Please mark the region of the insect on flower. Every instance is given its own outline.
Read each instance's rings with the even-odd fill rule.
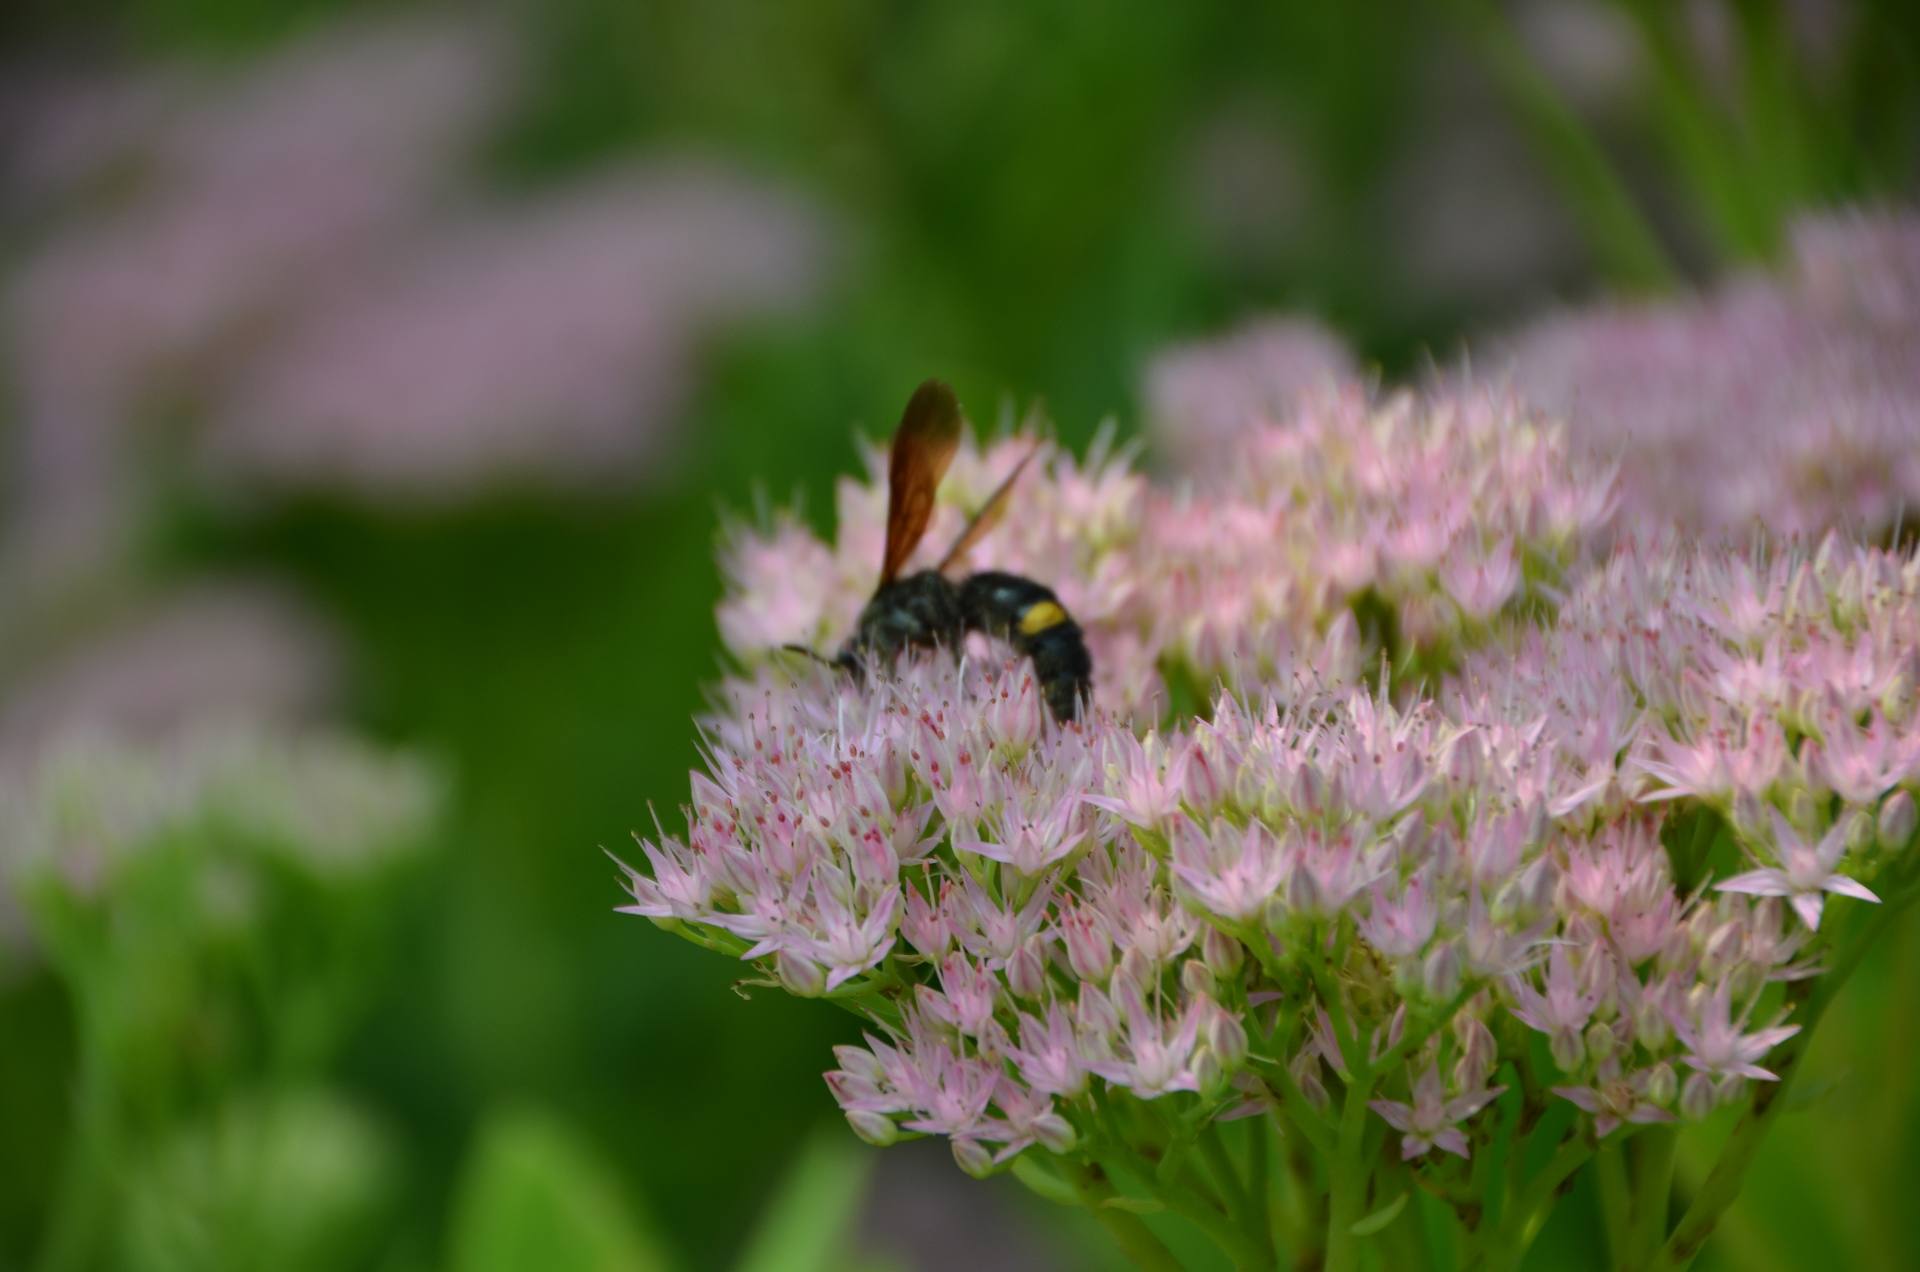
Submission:
[[[1017,480],[1035,452],[1030,451],[978,511],[936,567],[901,576],[900,571],[924,535],[932,515],[935,492],[958,447],[962,425],[958,400],[949,385],[931,378],[920,385],[908,403],[890,446],[889,499],[883,560],[878,586],[859,616],[853,635],[830,663],[857,676],[868,661],[891,663],[906,648],[957,647],[968,632],[976,631],[1005,640],[1032,663],[1041,692],[1056,720],[1074,720],[1090,690],[1091,660],[1082,632],[1051,589],[1026,577],[998,571],[976,572],[957,582],[948,574],[1005,515]],[[792,650],[820,657],[802,646],[789,646]]]

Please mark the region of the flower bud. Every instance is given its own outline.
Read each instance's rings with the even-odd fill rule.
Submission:
[[[1208,968],[1219,978],[1230,978],[1237,975],[1244,963],[1245,951],[1240,941],[1210,925],[1206,928],[1202,941],[1202,955]]]
[[[1022,942],[1008,963],[1005,974],[1009,990],[1019,998],[1034,999],[1043,993],[1047,985],[1045,948],[1046,942],[1044,937],[1036,935]]]
[[[1874,822],[1863,813],[1853,812],[1845,815],[1845,827],[1843,835],[1847,853],[1860,853],[1872,848],[1876,835]]]
[[[1585,1047],[1589,1057],[1596,1063],[1603,1064],[1612,1057],[1616,1049],[1617,1041],[1616,1036],[1611,1026],[1596,1021],[1587,1028],[1585,1036]]]
[[[1886,799],[1880,810],[1878,821],[1878,838],[1882,848],[1891,851],[1900,851],[1912,842],[1916,826],[1916,805],[1912,796],[1906,789],[1899,789]]]
[[[1463,1016],[1464,1024],[1456,1023],[1455,1032],[1462,1051],[1453,1072],[1455,1090],[1468,1091],[1480,1089],[1491,1075],[1497,1058],[1497,1045],[1486,1025],[1476,1017]]]
[[[1580,1033],[1571,1029],[1557,1029],[1550,1035],[1549,1047],[1553,1060],[1563,1073],[1572,1073],[1578,1070],[1584,1058],[1584,1046]]]
[[[1015,760],[1025,754],[1039,738],[1041,727],[1041,709],[1033,675],[1028,672],[1005,675],[983,713],[986,730],[997,752]]]
[[[1124,981],[1132,985],[1144,996],[1149,986],[1154,985],[1158,978],[1157,970],[1150,957],[1138,947],[1131,947],[1125,951],[1114,974],[1116,982]]]
[[[1663,1060],[1648,1070],[1645,1079],[1645,1097],[1651,1102],[1664,1108],[1671,1106],[1678,1089],[1678,1080],[1671,1065]]]
[[[1744,935],[1741,925],[1735,920],[1724,924],[1711,933],[1701,953],[1702,976],[1709,980],[1718,980],[1741,958]]]
[[[915,888],[909,886],[906,890],[905,907],[900,926],[901,933],[916,951],[929,959],[937,960],[943,957],[954,942],[953,927],[943,897],[930,902]]]
[[[1216,767],[1218,759],[1208,754],[1208,748],[1195,744],[1188,749],[1185,770],[1185,786],[1186,802],[1199,813],[1208,813],[1220,804],[1222,787]]]
[[[1803,786],[1794,790],[1787,800],[1785,812],[1787,820],[1796,828],[1806,828],[1820,825],[1821,821],[1810,790]]]
[[[1050,1111],[1036,1118],[1031,1122],[1030,1127],[1036,1141],[1043,1147],[1056,1154],[1067,1154],[1077,1146],[1077,1134],[1071,1123],[1058,1113]]]
[[[1283,889],[1268,901],[1265,915],[1268,930],[1280,930],[1292,914],[1318,915],[1326,911],[1327,898],[1311,870],[1297,867],[1289,871]]]
[[[1307,1102],[1319,1112],[1327,1112],[1331,1106],[1330,1096],[1319,1076],[1320,1065],[1316,1052],[1309,1046],[1301,1050],[1289,1067],[1293,1078]]]
[[[1199,1092],[1205,1098],[1214,1099],[1223,1094],[1227,1087],[1227,1075],[1219,1058],[1208,1045],[1202,1044],[1193,1051],[1190,1068]]]
[[[1246,1058],[1249,1045],[1246,1030],[1237,1016],[1217,1007],[1211,1014],[1205,1029],[1205,1039],[1207,1044],[1219,1058],[1223,1066],[1229,1071],[1237,1070]]]
[[[1660,1004],[1650,997],[1642,997],[1635,1008],[1633,1021],[1635,1037],[1641,1046],[1656,1053],[1665,1046],[1670,1036],[1670,1025]]]
[[[862,1140],[876,1147],[888,1147],[899,1139],[899,1128],[891,1119],[877,1112],[857,1110],[848,1110],[845,1116],[854,1133]]]
[[[1422,970],[1422,988],[1429,999],[1438,1002],[1449,1002],[1459,991],[1462,974],[1462,955],[1457,941],[1444,941],[1435,944],[1426,957]]]
[[[1215,977],[1207,965],[1201,960],[1188,959],[1181,965],[1180,978],[1183,991],[1189,996],[1212,997],[1215,991]]]
[[[953,1155],[960,1168],[973,1178],[986,1178],[994,1172],[994,1163],[992,1153],[976,1140],[970,1138],[954,1137],[951,1141]]]
[[[809,959],[783,949],[776,955],[775,964],[777,976],[784,988],[793,995],[804,998],[818,997],[826,991],[826,972],[820,965]]]
[[[1103,922],[1097,916],[1082,910],[1062,915],[1059,926],[1064,938],[1069,964],[1076,975],[1085,981],[1096,984],[1104,983],[1112,969],[1113,953],[1111,942]]]
[[[1682,1087],[1680,1097],[1680,1113],[1689,1120],[1702,1120],[1713,1111],[1716,1101],[1712,1082],[1707,1074],[1696,1072],[1688,1075]]]
[[[1088,1060],[1109,1058],[1111,1054],[1113,1037],[1119,1030],[1118,1014],[1109,998],[1096,989],[1082,988],[1074,1007],[1075,1033],[1084,1057]]]

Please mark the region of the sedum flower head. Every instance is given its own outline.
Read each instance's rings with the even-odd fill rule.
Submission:
[[[840,637],[864,600],[880,536],[881,494],[868,483],[843,486],[839,541],[823,545],[790,526],[736,540],[723,628],[746,667],[722,687],[682,832],[643,837],[625,909],[742,959],[748,979],[841,1000],[873,1024],[864,1046],[841,1049],[829,1085],[858,1134],[880,1144],[914,1132],[948,1136],[961,1166],[980,1174],[1033,1147],[1057,1154],[1143,1132],[1116,1105],[1156,1110],[1183,1126],[1270,1110],[1311,1127],[1341,1098],[1385,1121],[1408,1159],[1471,1155],[1490,1133],[1484,1109],[1515,1080],[1529,1101],[1566,1100],[1594,1132],[1704,1114],[1774,1074],[1767,1056],[1796,1034],[1784,988],[1817,973],[1822,903],[1849,904],[1904,867],[1920,775],[1920,556],[1831,540],[1742,551],[1625,540],[1604,558],[1590,551],[1613,497],[1608,476],[1581,467],[1558,426],[1502,395],[1376,399],[1354,390],[1247,430],[1239,463],[1204,496],[1143,481],[1116,459],[1046,456],[1024,508],[981,545],[981,559],[1052,583],[1084,624],[1100,670],[1090,711],[1063,727],[1033,708],[1033,669],[991,642],[914,657],[857,682],[808,662],[760,657],[763,642]],[[1023,451],[1015,442],[964,450],[934,523],[951,529]],[[1360,683],[1363,652],[1424,672]],[[1743,850],[1754,868],[1715,876],[1715,862]],[[777,577],[789,584],[761,603],[748,586]]]

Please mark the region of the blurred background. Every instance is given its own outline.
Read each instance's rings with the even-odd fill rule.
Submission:
[[[723,518],[791,504],[828,530],[834,484],[925,375],[947,377],[982,426],[1042,403],[1065,444],[1082,447],[1107,420],[1130,439],[1208,358],[1416,379],[1542,313],[1613,298],[1664,299],[1785,261],[1803,212],[1909,200],[1920,168],[1920,8],[1901,0],[1373,0],[1257,6],[1052,4],[568,0],[447,6],[318,0],[11,0],[0,21],[0,780],[25,784],[68,738],[132,737],[184,757],[207,722],[338,738],[359,760],[229,745],[190,767],[213,812],[132,810],[80,836],[95,853],[154,824],[247,844],[346,837],[333,802],[292,826],[220,801],[249,765],[332,765],[358,837],[411,844],[346,882],[329,857],[221,848],[245,904],[134,871],[77,868],[0,900],[0,1267],[512,1267],[1107,1267],[1098,1238],[1017,1191],[964,1181],[942,1150],[891,1149],[880,1175],[841,1125],[819,1076],[853,1022],[824,1005],[733,992],[727,963],[612,911],[622,898],[605,855],[684,798],[704,686],[719,674],[714,545]],[[1919,945],[1910,937],[1864,974],[1822,1039],[1845,1080],[1770,1143],[1753,1193],[1709,1252],[1720,1267],[1913,1266]],[[221,1026],[129,977],[160,951],[253,1005]],[[187,780],[122,756],[87,770],[110,793]],[[1550,1230],[1541,1259],[1580,1266],[1580,1206]],[[401,800],[378,756],[418,756]],[[0,859],[74,831],[20,828]]]

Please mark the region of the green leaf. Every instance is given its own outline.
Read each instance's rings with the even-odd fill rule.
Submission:
[[[456,1199],[450,1244],[452,1272],[509,1272],[534,1266],[554,1272],[664,1272],[674,1264],[636,1220],[631,1200],[594,1152],[568,1126],[549,1115],[528,1109],[495,1114],[482,1130],[471,1153]]]
[[[1783,1115],[1805,1111],[1824,1102],[1849,1083],[1853,1076],[1850,1070],[1836,1075],[1816,1079],[1804,1076],[1794,1084],[1785,1097],[1781,1110]]]
[[[1391,1202],[1370,1214],[1354,1222],[1349,1229],[1352,1235],[1362,1237],[1369,1236],[1383,1229],[1393,1222],[1405,1207],[1411,1196],[1411,1191],[1401,1193]]]
[[[757,1224],[755,1231],[736,1267],[736,1272],[832,1272],[852,1264],[846,1241],[866,1192],[866,1183],[874,1161],[873,1152],[848,1136],[837,1118],[831,1126],[815,1133],[804,1145]]]

